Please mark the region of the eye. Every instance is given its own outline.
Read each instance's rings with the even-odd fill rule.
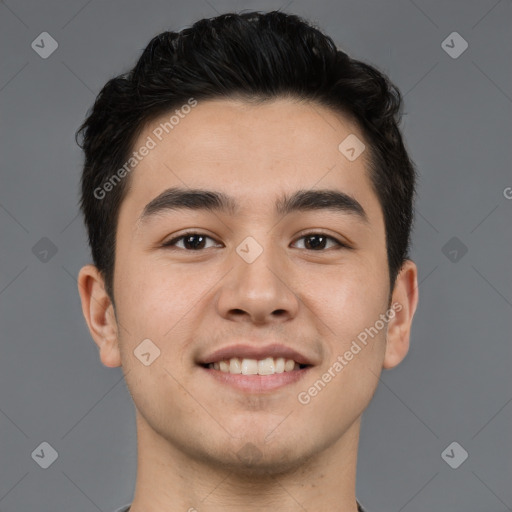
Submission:
[[[327,241],[331,241],[335,243],[335,247],[342,248],[350,248],[346,245],[335,238],[324,233],[318,232],[305,234],[297,240],[305,239],[307,242],[304,248],[310,250],[317,251],[325,248]]]
[[[204,249],[206,239],[214,240],[212,238],[202,233],[192,232],[188,232],[167,242],[162,245],[162,247],[176,247],[178,242],[183,241],[184,246],[179,248],[187,250],[188,249],[195,251],[198,251]]]
[[[207,239],[211,240],[215,242],[213,238],[208,236],[203,233],[195,232],[188,232],[163,244],[162,247],[168,248],[169,247],[177,247],[184,250],[199,251],[205,249],[205,244]],[[318,232],[313,232],[302,236],[298,240],[306,239],[303,249],[310,250],[317,252],[326,249],[326,245],[329,241],[334,242],[334,247],[341,248],[350,248],[349,246],[341,242],[335,238],[324,233]],[[183,246],[178,246],[178,243],[183,242]]]

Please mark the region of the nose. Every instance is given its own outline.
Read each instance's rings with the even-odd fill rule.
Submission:
[[[252,262],[248,263],[234,251],[233,256],[233,270],[227,274],[219,294],[217,305],[219,314],[226,319],[242,322],[249,322],[254,324],[281,323],[296,317],[299,307],[299,300],[293,287],[292,273],[283,256],[279,259],[278,249],[273,250],[266,247],[260,255]]]

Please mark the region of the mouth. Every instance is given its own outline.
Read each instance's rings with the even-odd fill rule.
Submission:
[[[299,371],[312,365],[299,363],[292,359],[281,357],[275,358],[270,356],[263,359],[240,358],[236,357],[208,363],[200,364],[204,368],[219,371],[223,373],[235,375],[258,375],[263,376],[279,374],[286,372]]]
[[[296,382],[304,377],[314,365],[309,359],[292,349],[279,345],[272,345],[265,347],[258,347],[242,345],[237,345],[218,350],[197,363],[207,374],[221,384],[236,388],[237,390],[252,393],[266,393]]]

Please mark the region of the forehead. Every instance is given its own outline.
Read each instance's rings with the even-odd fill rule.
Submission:
[[[238,214],[247,211],[266,213],[273,209],[276,199],[299,189],[336,189],[360,200],[370,212],[376,205],[367,171],[368,151],[363,150],[359,157],[351,160],[345,152],[347,139],[359,152],[365,139],[357,124],[345,116],[317,104],[280,99],[260,104],[254,104],[233,100],[211,100],[199,102],[194,107],[165,113],[145,126],[134,145],[134,152],[145,145],[153,147],[140,161],[130,176],[130,187],[121,209],[129,210],[136,220],[148,203],[167,189],[174,187],[197,189],[222,190],[228,195],[238,199]]]

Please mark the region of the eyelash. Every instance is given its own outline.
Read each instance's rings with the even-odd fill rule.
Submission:
[[[195,235],[202,236],[214,240],[213,238],[200,232],[195,231],[191,231],[183,234],[167,242],[162,245],[163,248],[170,248],[174,249],[177,242],[187,237]],[[319,232],[311,232],[303,235],[296,240],[316,235],[325,237],[330,240],[335,242],[339,246],[335,249],[350,249],[351,247],[335,238],[325,233]],[[191,250],[180,248],[178,249],[188,252],[200,252],[206,249]],[[308,250],[311,252],[326,252],[328,249],[323,249],[321,250]]]

